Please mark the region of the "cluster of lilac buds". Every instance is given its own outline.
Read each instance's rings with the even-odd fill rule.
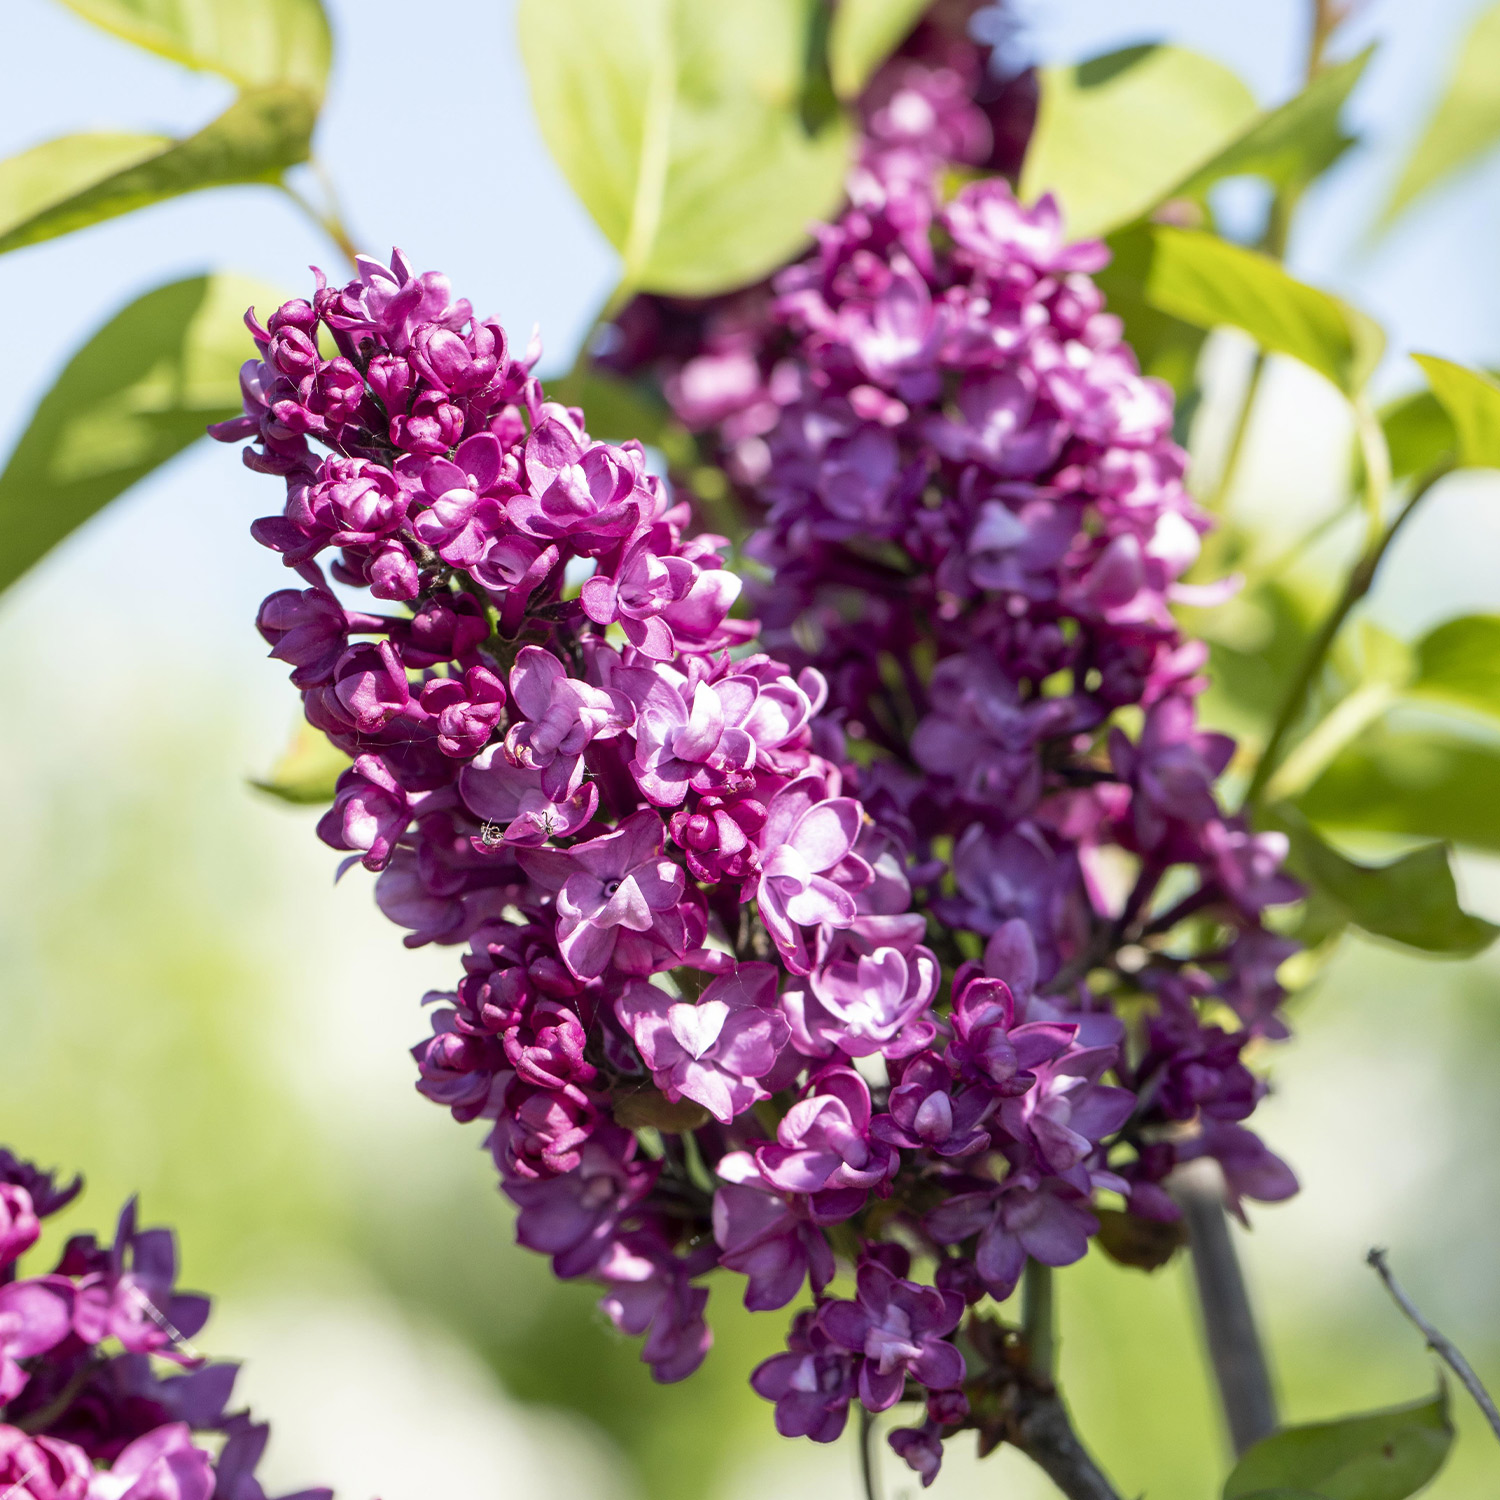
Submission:
[[[268,1429],[243,1411],[228,1411],[238,1367],[205,1361],[190,1344],[208,1319],[209,1299],[177,1291],[174,1235],[167,1229],[137,1229],[134,1199],[122,1210],[113,1244],[103,1246],[87,1233],[68,1239],[53,1273],[22,1278],[17,1261],[40,1238],[40,1221],[66,1207],[82,1189],[80,1179],[60,1188],[52,1177],[0,1148],[0,1493],[12,1500],[266,1500],[255,1471],[267,1443]],[[287,1500],[331,1500],[331,1490],[305,1491]]]
[[[1202,649],[1180,642],[1166,604],[1203,524],[1182,491],[1166,394],[1139,376],[1086,273],[1102,252],[1060,243],[1050,202],[1027,214],[993,181],[914,218],[915,178],[883,198],[869,175],[864,199],[779,286],[788,353],[763,371],[756,421],[725,442],[726,461],[769,512],[755,550],[776,571],[763,599],[789,666],[757,649],[755,624],[729,617],[741,584],[634,445],[591,441],[582,412],[551,403],[496,324],[479,321],[440,276],[361,259],[357,280],[249,323],[261,355],[244,370],[246,415],[216,430],[286,484],[286,508],[253,529],[307,585],[269,597],[259,627],[301,691],[308,720],[353,759],[319,833],[377,874],[377,902],[418,943],[466,944],[461,984],[431,1002],[433,1035],[415,1048],[422,1092],[464,1121],[481,1120],[523,1243],[604,1288],[603,1306],[663,1381],[690,1375],[709,1349],[704,1276],[719,1265],[744,1275],[748,1308],[778,1310],[811,1291],[786,1352],[754,1372],[783,1432],[831,1441],[850,1411],[925,1401],[926,1421],[891,1442],[930,1481],[946,1434],[981,1423],[970,1402],[996,1379],[981,1298],[1008,1299],[1029,1261],[1064,1266],[1085,1254],[1105,1194],[1142,1220],[1176,1219],[1163,1179],[1192,1156],[1216,1156],[1237,1195],[1284,1197],[1291,1177],[1242,1125],[1263,1088],[1240,1059],[1250,1038],[1277,1031],[1275,969],[1290,947],[1260,925],[1265,906],[1292,897],[1275,844],[1218,813],[1212,789],[1230,746],[1192,724]],[[855,1273],[853,1301],[830,1296],[841,1263]],[[345,604],[317,559],[327,552],[333,581],[374,597]],[[1118,1001],[1153,1000],[1128,1033]]]

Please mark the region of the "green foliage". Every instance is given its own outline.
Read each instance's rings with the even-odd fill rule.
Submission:
[[[1420,195],[1500,142],[1500,93],[1495,80],[1500,71],[1500,4],[1490,4],[1479,15],[1459,49],[1452,76],[1428,124],[1411,151],[1377,227],[1388,228]]]
[[[1500,615],[1458,617],[1434,629],[1416,645],[1417,670],[1409,691],[1500,719]]]
[[[91,132],[65,136],[45,143],[0,162],[0,239],[63,204],[101,181],[161,154],[175,145],[170,138],[157,135],[120,132]]]
[[[1059,197],[1070,233],[1077,238],[1096,235],[1133,221],[1161,201],[1175,187],[1240,137],[1258,112],[1252,94],[1234,72],[1207,58],[1174,46],[1147,45],[1128,48],[1072,66],[1043,68],[1038,116],[1021,177],[1021,196],[1028,200],[1050,190]]]
[[[851,99],[859,93],[879,66],[913,29],[928,7],[929,0],[837,0],[829,35],[829,64],[834,89],[840,98]]]
[[[1424,473],[1446,457],[1457,453],[1457,437],[1452,420],[1431,390],[1420,390],[1394,400],[1381,409],[1379,416],[1390,458],[1392,478],[1398,480]]]
[[[295,805],[325,805],[333,801],[338,778],[352,763],[351,758],[332,744],[322,732],[305,723],[299,723],[290,742],[265,779],[252,779],[251,785],[277,799]]]
[[[1310,1493],[1324,1500],[1404,1500],[1422,1488],[1441,1468],[1453,1438],[1445,1388],[1433,1398],[1375,1413],[1283,1430],[1253,1446],[1240,1460],[1224,1486],[1224,1500],[1248,1500]]]
[[[195,69],[218,73],[245,91],[275,83],[298,86],[321,101],[331,61],[333,40],[320,0],[62,0],[70,9],[96,25],[140,47]]]
[[[668,409],[654,390],[642,382],[625,380],[594,365],[584,354],[567,376],[546,383],[549,399],[585,410],[590,435],[599,440],[620,443],[633,438],[647,444],[656,444],[660,439],[669,415]]]
[[[1298,801],[1301,812],[1323,827],[1441,840],[1500,853],[1500,749],[1452,734],[1384,728],[1368,733],[1342,751]]]
[[[1481,951],[1493,941],[1500,929],[1464,911],[1460,904],[1445,844],[1428,844],[1411,851],[1384,865],[1367,867],[1334,850],[1299,814],[1282,805],[1267,820],[1283,829],[1290,839],[1289,869],[1346,920],[1375,936],[1432,954],[1463,957]]]
[[[1187,397],[1194,385],[1198,360],[1206,335],[1203,329],[1164,312],[1147,300],[1146,289],[1154,252],[1153,229],[1146,223],[1134,223],[1108,236],[1112,260],[1095,278],[1106,298],[1109,311],[1123,320],[1126,339],[1132,345],[1144,374],[1167,380],[1180,401]]]
[[[522,0],[519,15],[521,43],[544,139],[573,187],[624,260],[624,287],[700,297],[756,281],[807,244],[807,224],[830,215],[838,205],[851,142],[850,126],[840,112],[810,134],[800,113],[812,27],[823,0],[722,0],[710,7],[683,0],[641,0],[624,8],[610,0]]]
[[[245,354],[244,307],[255,300],[280,302],[279,294],[232,275],[198,276],[163,286],[136,300],[105,324],[73,357],[38,406],[0,478],[0,523],[7,541],[0,559],[0,587],[5,587],[110,500],[198,438],[208,423],[225,419],[239,409],[238,371]]]
[[[1273,258],[1225,241],[1209,233],[1157,225],[1151,230],[1152,252],[1145,284],[1145,298],[1158,310],[1204,329],[1228,324],[1244,330],[1267,351],[1289,355],[1318,370],[1348,395],[1359,391],[1375,367],[1384,348],[1384,334],[1371,319],[1334,296],[1293,279]]]
[[[1500,468],[1500,383],[1487,375],[1433,356],[1420,354],[1413,357],[1425,374],[1436,398],[1452,423],[1456,438],[1455,456],[1460,466]]]
[[[1339,124],[1344,105],[1361,78],[1375,48],[1369,47],[1352,59],[1324,70],[1299,95],[1260,116],[1237,138],[1175,188],[1167,197],[1199,197],[1217,181],[1241,175],[1257,175],[1280,189],[1298,192],[1339,159],[1354,141]]]
[[[64,136],[0,165],[0,210],[0,222],[7,226],[0,238],[0,253],[53,238],[170,198],[209,187],[240,183],[277,181],[285,169],[307,159],[317,104],[304,89],[279,85],[251,91],[235,101],[221,116],[195,135],[145,155],[147,136]],[[64,177],[49,183],[48,171],[57,162]]]

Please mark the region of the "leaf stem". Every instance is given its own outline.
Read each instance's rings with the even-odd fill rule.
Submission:
[[[1367,1254],[1367,1262],[1378,1274],[1390,1295],[1404,1314],[1423,1334],[1429,1347],[1455,1374],[1483,1413],[1495,1435],[1500,1439],[1500,1409],[1470,1364],[1457,1347],[1426,1318],[1396,1280],[1387,1263],[1387,1251],[1373,1247]]]
[[[874,1415],[861,1404],[859,1408],[859,1441],[861,1478],[866,1500],[881,1500],[876,1476],[878,1468],[875,1449],[876,1427]]]
[[[1024,1269],[1022,1291],[1022,1324],[1029,1368],[1033,1376],[1048,1382],[1055,1382],[1056,1345],[1054,1288],[1052,1267],[1030,1257]]]
[[[1212,494],[1207,503],[1207,508],[1216,514],[1221,514],[1230,494],[1239,466],[1259,390],[1266,361],[1264,349],[1256,348],[1247,382],[1223,464],[1214,484]]]
[[[340,217],[331,190],[327,209],[321,209],[283,178],[274,185],[313,223],[324,232],[347,261],[351,269],[355,267],[358,250],[348,229]],[[324,180],[322,172],[319,168],[320,180]]]
[[[1220,1190],[1189,1178],[1176,1189],[1176,1196],[1186,1218],[1205,1337],[1231,1442],[1237,1456],[1277,1429],[1278,1417],[1267,1364],[1229,1227]]]
[[[1304,711],[1312,687],[1325,662],[1327,654],[1351,611],[1369,592],[1387,550],[1423,498],[1452,468],[1451,460],[1444,460],[1429,471],[1416,485],[1390,525],[1373,536],[1352,569],[1339,598],[1310,643],[1286,693],[1242,804],[1242,810],[1249,810],[1259,801],[1280,761],[1284,743]]]

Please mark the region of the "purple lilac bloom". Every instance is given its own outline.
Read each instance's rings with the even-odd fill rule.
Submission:
[[[71,1237],[52,1273],[22,1276],[15,1260],[35,1243],[35,1223],[65,1207],[81,1190],[81,1178],[59,1189],[52,1177],[0,1148],[0,1243],[5,1243],[9,1279],[0,1286],[0,1492],[19,1500],[266,1500],[255,1472],[267,1429],[252,1425],[246,1411],[227,1412],[237,1370],[233,1364],[208,1364],[189,1342],[207,1320],[208,1299],[175,1291],[176,1249],[171,1230],[137,1228],[134,1200],[122,1212],[112,1246],[101,1246],[91,1234]],[[319,1489],[286,1500],[331,1500],[331,1491]],[[243,1438],[247,1431],[263,1435],[249,1452]]]
[[[253,529],[301,583],[271,594],[259,622],[316,727],[351,758],[319,835],[378,874],[377,901],[407,937],[462,950],[415,1054],[421,1092],[484,1131],[523,1244],[602,1287],[605,1311],[663,1381],[689,1375],[708,1348],[705,1277],[718,1266],[746,1276],[746,1306],[773,1310],[812,1290],[787,1349],[752,1375],[782,1431],[831,1441],[856,1396],[872,1407],[926,1399],[929,1416],[897,1445],[927,1483],[962,1410],[963,1359],[949,1337],[985,1291],[1003,1301],[1030,1259],[1061,1266],[1087,1253],[1102,1190],[1149,1218],[1175,1214],[1165,1182],[1181,1162],[1212,1157],[1235,1197],[1285,1197],[1291,1174],[1244,1124],[1260,1095],[1244,1049],[1282,1033],[1276,970],[1289,951],[1264,914],[1298,894],[1280,868],[1285,844],[1221,810],[1216,785],[1233,747],[1195,724],[1203,651],[1180,637],[1169,607],[1208,523],[1185,492],[1168,391],[1140,374],[1092,280],[1105,250],[1066,242],[1054,202],[1021,205],[1001,179],[983,176],[944,200],[935,175],[945,161],[983,162],[997,143],[972,79],[927,27],[873,89],[847,211],[807,256],[676,343],[667,394],[750,515],[757,577],[742,587],[685,497],[649,470],[640,444],[597,442],[582,411],[552,401],[500,329],[399,254],[249,327],[259,355],[244,372],[245,416],[218,429],[286,487],[285,508]],[[171,1285],[160,1246],[94,1268],[108,1290],[129,1274]],[[857,1302],[827,1299],[840,1260],[860,1273]],[[915,1278],[902,1238],[925,1245],[931,1284]],[[90,1294],[90,1317],[124,1318],[112,1291]],[[369,613],[336,602],[330,581],[369,593]],[[4,1222],[17,1242],[30,1231],[18,1205]]]

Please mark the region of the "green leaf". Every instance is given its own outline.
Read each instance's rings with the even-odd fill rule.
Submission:
[[[1417,354],[1412,357],[1426,375],[1434,394],[1452,422],[1457,437],[1456,458],[1461,466],[1500,468],[1500,383],[1487,375],[1434,356]]]
[[[0,166],[0,205],[11,204],[25,216],[1,218],[0,253],[50,239],[176,196],[214,186],[250,182],[275,182],[286,168],[306,160],[316,113],[313,99],[301,88],[273,87],[243,95],[203,131],[123,167],[109,158],[112,150],[123,154],[123,143],[90,157],[88,149],[72,144],[92,137],[64,137]],[[37,168],[27,160],[41,153],[57,153],[73,173],[66,196],[49,198],[45,190],[27,201],[23,184],[35,180]],[[99,174],[85,180],[84,165],[91,159]]]
[[[136,45],[195,69],[215,72],[245,90],[275,84],[297,85],[321,100],[331,60],[332,42],[328,21],[319,0],[62,0],[70,9],[96,25]]]
[[[1405,1500],[1424,1486],[1441,1468],[1453,1439],[1445,1388],[1436,1397],[1384,1411],[1323,1423],[1285,1429],[1255,1444],[1240,1460],[1224,1485],[1224,1500],[1248,1500],[1267,1491],[1311,1489],[1326,1500]]]
[[[332,744],[325,735],[306,723],[298,725],[289,744],[265,779],[252,779],[251,786],[280,800],[296,805],[324,805],[333,801],[338,778],[352,763],[351,758]]]
[[[1135,352],[1144,374],[1168,381],[1181,402],[1195,383],[1198,358],[1206,335],[1202,329],[1162,312],[1146,300],[1146,281],[1150,271],[1154,247],[1151,226],[1139,222],[1116,231],[1107,238],[1112,260],[1095,277],[1106,298],[1109,311],[1123,320],[1126,340]]]
[[[1374,51],[1373,45],[1352,59],[1324,70],[1299,95],[1261,116],[1241,135],[1165,197],[1200,196],[1217,181],[1236,176],[1256,175],[1285,190],[1299,191],[1340,158],[1354,141],[1342,128],[1339,120],[1345,103],[1361,77]]]
[[[1021,196],[1028,201],[1050,190],[1060,199],[1070,233],[1076,237],[1095,236],[1136,219],[1162,200],[1167,193],[1238,138],[1258,113],[1252,94],[1235,73],[1205,57],[1174,46],[1147,45],[1128,48],[1074,66],[1043,68],[1037,120],[1021,175]]]
[[[929,0],[837,0],[829,37],[829,62],[834,88],[840,98],[851,99],[858,95],[874,72],[910,33],[928,8]]]
[[[1392,478],[1397,480],[1424,473],[1444,458],[1457,453],[1457,436],[1452,420],[1431,390],[1421,390],[1387,403],[1380,411],[1379,417],[1390,455]]]
[[[251,301],[274,304],[283,300],[274,292],[232,275],[199,276],[160,287],[133,302],[110,320],[75,354],[37,408],[0,478],[0,589],[10,584],[50,549],[117,495],[203,435],[205,426],[239,411],[238,371],[248,348],[241,315]]]
[[[1416,646],[1417,670],[1409,691],[1433,698],[1500,719],[1500,615],[1479,615],[1455,618],[1434,629]]]
[[[804,127],[800,109],[812,26],[822,0],[645,0],[520,0],[520,37],[537,113],[548,147],[593,217],[623,257],[626,288],[701,297],[753,282],[798,253],[809,242],[809,224],[832,215],[839,203],[853,134],[841,111],[812,134]]]
[[[1268,351],[1292,356],[1324,375],[1348,395],[1359,391],[1378,362],[1384,347],[1384,334],[1372,320],[1332,295],[1295,280],[1273,258],[1228,242],[1207,232],[1157,226],[1152,229],[1153,251],[1145,286],[1147,300],[1161,311],[1204,329],[1225,325],[1240,327]]]
[[[1289,869],[1368,933],[1426,952],[1457,956],[1473,955],[1491,944],[1500,929],[1464,911],[1460,906],[1445,844],[1427,844],[1381,866],[1363,866],[1335,850],[1301,816],[1282,803],[1267,821],[1282,827],[1290,839]]]
[[[645,444],[658,444],[669,415],[668,408],[655,391],[645,384],[628,380],[598,367],[584,353],[566,376],[547,382],[547,397],[564,405],[583,409],[589,434],[598,440],[615,443],[636,439]]]
[[[62,204],[102,180],[160,155],[174,144],[170,138],[149,134],[103,132],[77,134],[54,139],[0,162],[0,237]]]
[[[1447,89],[1407,160],[1376,228],[1387,229],[1417,197],[1500,142],[1500,92],[1495,81],[1500,71],[1500,5],[1492,4],[1480,13],[1459,50]]]
[[[1302,814],[1325,828],[1440,840],[1500,853],[1500,748],[1446,732],[1378,729],[1345,748],[1297,803]]]

